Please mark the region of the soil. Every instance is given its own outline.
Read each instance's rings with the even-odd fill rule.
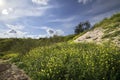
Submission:
[[[24,71],[18,68],[15,64],[11,64],[3,60],[0,60],[0,80],[31,80],[25,73]]]

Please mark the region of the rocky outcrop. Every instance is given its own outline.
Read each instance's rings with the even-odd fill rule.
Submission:
[[[92,30],[88,32],[87,32],[75,40],[73,41],[76,42],[95,42],[100,43],[102,39],[102,37],[104,34],[104,30],[102,28],[99,28]]]
[[[18,68],[17,67],[16,65],[7,63],[0,63],[0,80],[31,80],[25,73],[24,71]]]
[[[119,36],[115,36],[110,38],[108,37],[109,38],[104,38],[102,37],[106,34],[110,34],[111,33],[112,35],[113,32],[120,31],[119,29],[114,30],[107,33],[105,31],[108,29],[96,28],[92,30],[87,32],[81,36],[74,40],[74,42],[78,43],[81,42],[91,42],[100,43],[108,41],[112,41],[110,42],[115,43],[119,48],[120,46],[120,34]]]

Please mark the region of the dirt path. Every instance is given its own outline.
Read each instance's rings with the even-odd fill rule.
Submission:
[[[19,69],[16,65],[7,63],[5,60],[1,60],[0,58],[0,80],[31,80],[25,73],[23,70]]]

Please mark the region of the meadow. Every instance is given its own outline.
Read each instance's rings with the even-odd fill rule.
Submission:
[[[39,47],[32,50],[27,54],[23,56],[19,56],[13,59],[12,62],[16,63],[19,67],[20,68],[24,70],[32,79],[33,80],[119,80],[120,78],[120,49],[108,43],[104,43],[103,45],[99,45],[92,43],[80,43],[78,44],[74,43],[70,43],[64,42],[66,43],[61,43],[46,47]]]

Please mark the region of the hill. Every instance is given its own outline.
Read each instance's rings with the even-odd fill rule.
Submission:
[[[76,36],[77,35],[73,35],[62,37],[60,37],[56,36],[52,38],[34,39],[1,39],[0,41],[1,59],[11,59],[6,62],[12,65],[17,65],[17,70],[19,70],[18,68],[22,69],[27,75],[32,79],[30,80],[119,80],[120,78],[120,50],[119,45],[120,37],[119,33],[120,27],[120,14],[116,14],[111,17],[112,18],[107,18],[102,21],[94,26],[91,30],[84,32]],[[6,75],[0,74],[0,76],[4,77],[6,80],[5,76],[9,74],[7,70],[4,72]],[[12,70],[10,73],[17,73]],[[12,67],[11,66],[10,70],[14,68]],[[16,76],[15,79],[12,80],[16,80]],[[118,46],[114,45],[117,44]],[[80,42],[78,43],[75,42]],[[95,43],[100,43],[98,44]]]
[[[76,42],[91,42],[100,43],[108,41],[110,41],[114,43],[119,46],[120,46],[120,13],[116,14],[113,15],[113,16],[109,18],[105,18],[104,20],[99,23],[95,24],[93,28],[89,31],[88,31],[84,34],[78,37],[76,37],[78,38],[73,41]]]
[[[74,35],[70,35],[66,36],[55,36],[50,38],[46,38],[34,39],[29,38],[25,39],[13,38],[0,39],[0,58],[2,58],[6,59],[14,55],[14,54],[18,54],[23,55],[27,53],[31,50],[37,47],[41,47],[48,46],[58,43],[62,42],[66,42],[70,40],[74,37],[76,36]]]

